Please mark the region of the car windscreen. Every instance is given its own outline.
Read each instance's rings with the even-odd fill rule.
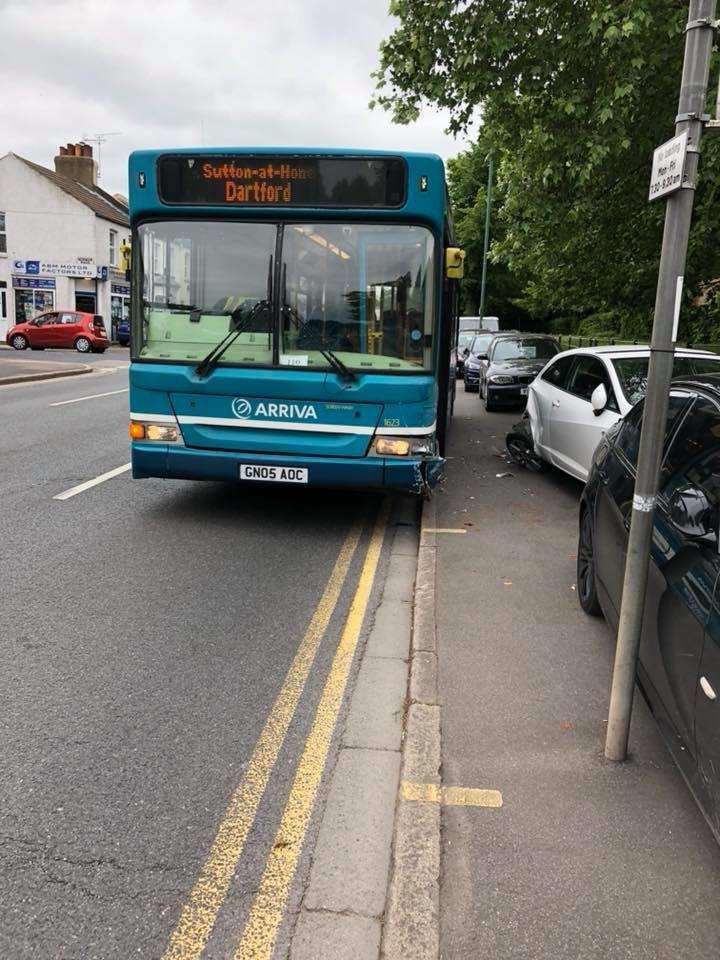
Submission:
[[[491,342],[494,338],[494,334],[483,334],[474,337],[471,348],[471,352],[475,355],[486,354],[489,346]]]
[[[495,347],[492,359],[497,361],[517,359],[536,360],[548,360],[558,352],[558,346],[552,339],[534,338],[520,338],[516,339],[500,339]]]
[[[612,361],[624,394],[629,404],[633,405],[645,395],[648,374],[649,356],[636,356],[638,357],[617,358]],[[684,378],[691,377],[701,374],[720,374],[720,355],[717,359],[697,357],[675,356],[673,364],[673,378]]]

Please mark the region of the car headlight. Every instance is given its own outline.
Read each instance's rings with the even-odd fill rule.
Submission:
[[[399,457],[414,456],[437,456],[437,444],[435,434],[421,437],[396,437],[384,436],[375,438],[370,451],[371,455]]]
[[[136,440],[144,440],[165,443],[183,443],[182,437],[178,426],[171,424],[163,424],[146,421],[131,421],[129,427],[129,434],[131,439]]]
[[[515,383],[516,379],[514,376],[504,375],[493,375],[488,378],[490,383],[497,384],[506,384],[504,385]]]
[[[480,365],[479,361],[474,358],[469,358],[465,360],[465,366],[471,369],[479,369]]]

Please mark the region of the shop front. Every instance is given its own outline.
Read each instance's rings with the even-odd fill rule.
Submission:
[[[56,282],[55,278],[12,276],[12,284],[15,303],[14,318],[13,323],[22,323],[30,320],[37,315],[54,309],[55,305]]]
[[[25,322],[42,313],[55,309],[75,310],[95,314],[110,313],[108,270],[107,266],[99,266],[89,257],[70,262],[15,259],[9,265],[12,271],[3,303],[5,317],[0,313],[0,337],[4,338],[10,326],[16,323]]]
[[[130,286],[122,272],[111,270],[110,277],[111,339],[118,340],[117,327],[122,320],[129,321],[130,311]]]

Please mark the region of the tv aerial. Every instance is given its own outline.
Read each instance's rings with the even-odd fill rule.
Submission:
[[[100,180],[101,162],[101,149],[103,144],[107,142],[108,138],[120,135],[122,135],[121,132],[106,132],[104,133],[96,133],[93,137],[83,136],[82,141],[86,143],[92,143],[97,145],[97,156],[96,158],[98,167],[97,175]]]

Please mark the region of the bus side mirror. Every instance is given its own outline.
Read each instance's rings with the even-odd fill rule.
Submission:
[[[446,276],[451,279],[461,279],[464,275],[464,269],[465,251],[457,247],[448,247],[446,250]]]

